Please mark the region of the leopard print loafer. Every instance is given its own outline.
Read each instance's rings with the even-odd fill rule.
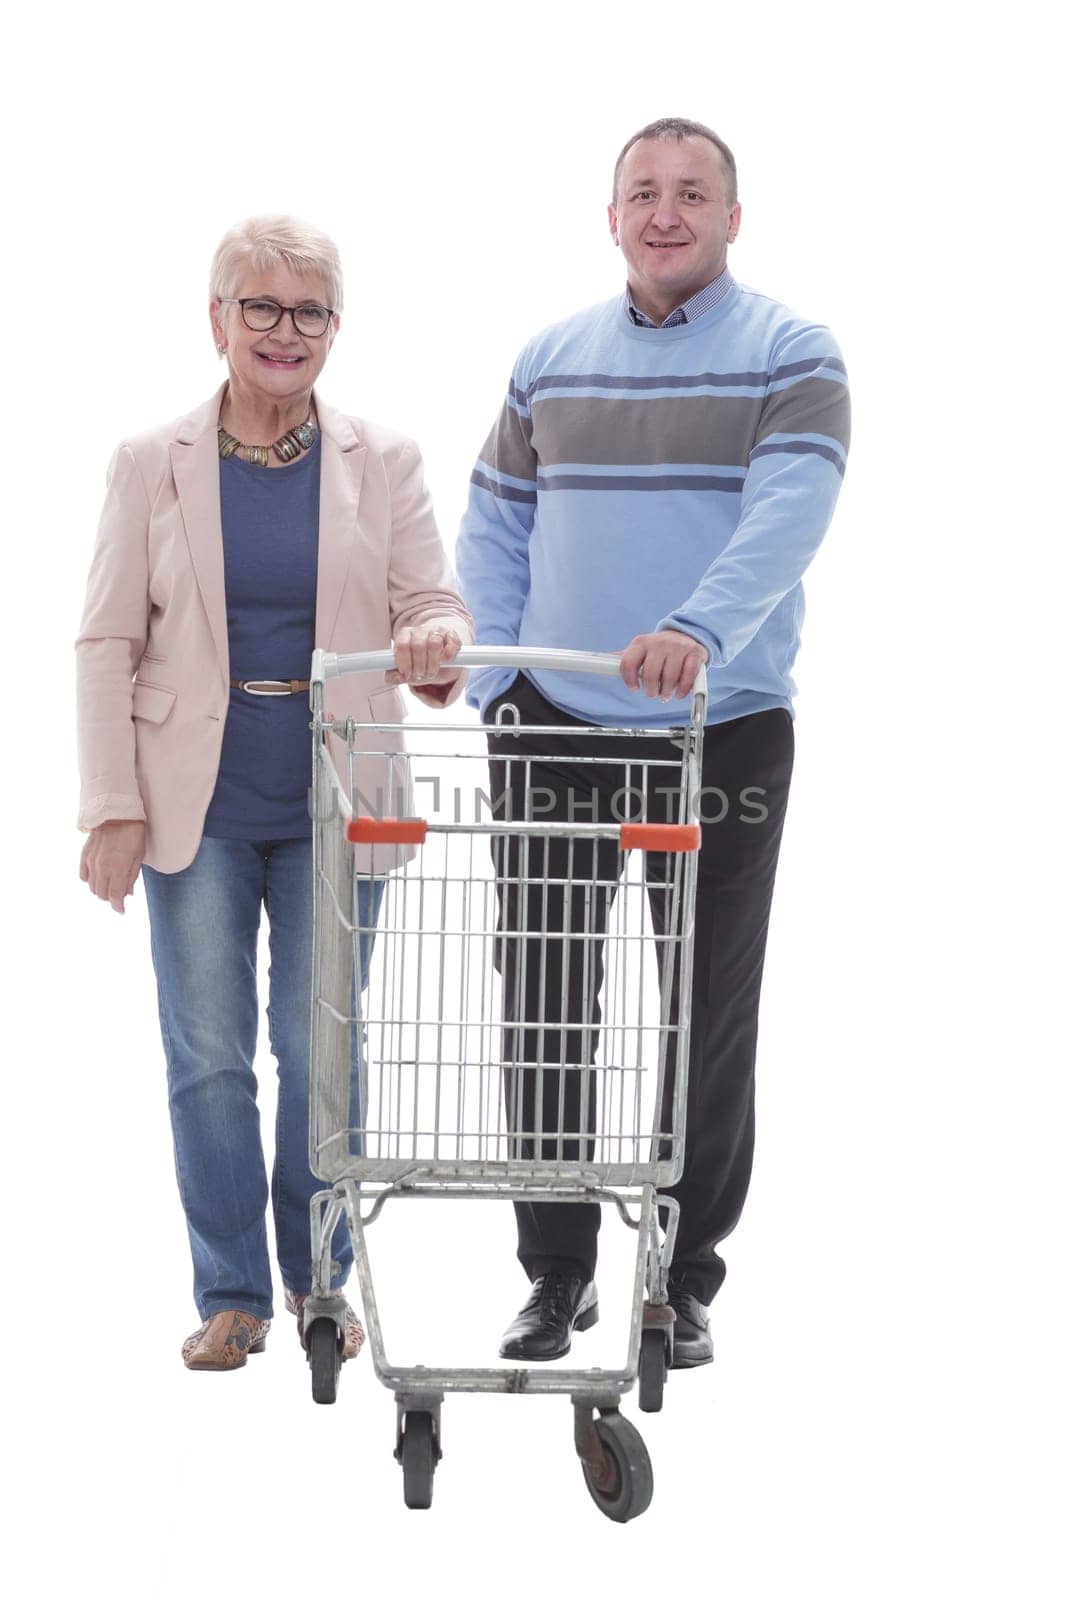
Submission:
[[[346,1300],[345,1325],[345,1335],[342,1353],[342,1360],[350,1360],[358,1356],[365,1339],[365,1332],[358,1317]],[[304,1304],[308,1298],[308,1294],[298,1294],[286,1288],[284,1295],[286,1309],[297,1317],[297,1329],[302,1345],[304,1340]]]
[[[263,1352],[270,1321],[257,1318],[242,1310],[229,1310],[216,1313],[182,1344],[182,1356],[187,1369],[197,1371],[228,1371],[244,1367],[248,1355]]]

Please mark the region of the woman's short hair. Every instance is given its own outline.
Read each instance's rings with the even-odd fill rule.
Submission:
[[[263,271],[281,262],[300,274],[316,274],[324,280],[331,309],[343,310],[343,283],[339,253],[333,240],[314,226],[284,214],[272,214],[249,218],[228,229],[215,251],[210,270],[210,294],[213,299],[236,298],[243,277],[248,270]]]

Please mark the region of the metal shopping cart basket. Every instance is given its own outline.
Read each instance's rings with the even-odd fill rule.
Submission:
[[[313,1285],[303,1320],[315,1401],[333,1402],[339,1377],[344,1302],[331,1292],[331,1236],[342,1217],[350,1229],[376,1374],[397,1400],[397,1445],[408,1506],[430,1505],[444,1394],[452,1391],[567,1394],[573,1400],[576,1447],[591,1496],[608,1516],[625,1522],[648,1507],[652,1470],[641,1435],[619,1412],[620,1398],[638,1382],[641,1409],[659,1410],[670,1359],[674,1314],[667,1302],[667,1272],[678,1220],[677,1203],[656,1191],[679,1180],[683,1161],[699,792],[707,679],[700,672],[687,725],[660,730],[522,725],[514,705],[499,706],[494,728],[440,718],[402,725],[415,747],[401,754],[398,701],[386,696],[389,722],[336,721],[325,713],[326,684],[338,676],[393,667],[391,650],[338,656],[317,651],[312,666],[315,899],[310,1126],[311,1168],[327,1187],[312,1202]],[[389,1200],[461,1197],[611,1205],[638,1235],[627,1362],[620,1370],[503,1366],[465,1369],[393,1366],[386,1357],[365,1234]],[[552,764],[564,761],[580,783],[584,762],[613,773],[612,815],[543,818],[536,802]],[[456,664],[617,675],[619,658],[584,652],[468,647]],[[538,734],[566,747],[569,733],[603,741],[604,756],[546,754]],[[672,820],[663,821],[662,795],[673,796]],[[416,792],[431,818],[414,816]],[[492,782],[485,788],[487,731]]]

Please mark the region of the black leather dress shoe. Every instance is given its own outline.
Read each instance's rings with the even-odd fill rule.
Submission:
[[[595,1282],[585,1279],[579,1272],[551,1271],[534,1280],[531,1296],[504,1334],[499,1353],[505,1359],[528,1361],[545,1361],[557,1359],[570,1350],[572,1330],[585,1331],[598,1321],[598,1302]]]
[[[713,1361],[713,1344],[709,1329],[709,1320],[705,1308],[695,1295],[678,1285],[668,1282],[668,1301],[676,1315],[674,1327],[672,1369],[699,1366]]]

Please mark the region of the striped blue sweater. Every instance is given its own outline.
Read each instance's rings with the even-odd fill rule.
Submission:
[[[769,298],[733,283],[722,301],[691,323],[667,329],[634,326],[623,294],[535,335],[520,355],[504,406],[476,464],[456,552],[460,584],[477,626],[478,642],[620,651],[639,633],[672,627],[696,637],[709,651],[709,723],[777,707],[792,711],[793,668],[803,615],[802,576],[829,524],[844,471],[849,434],[848,382],[837,345],[826,328],[808,323]],[[664,706],[612,679],[540,672],[531,674],[546,697],[578,718],[608,725],[670,725],[689,710],[677,701]],[[513,674],[486,669],[472,675],[468,698],[481,709],[507,686]]]

